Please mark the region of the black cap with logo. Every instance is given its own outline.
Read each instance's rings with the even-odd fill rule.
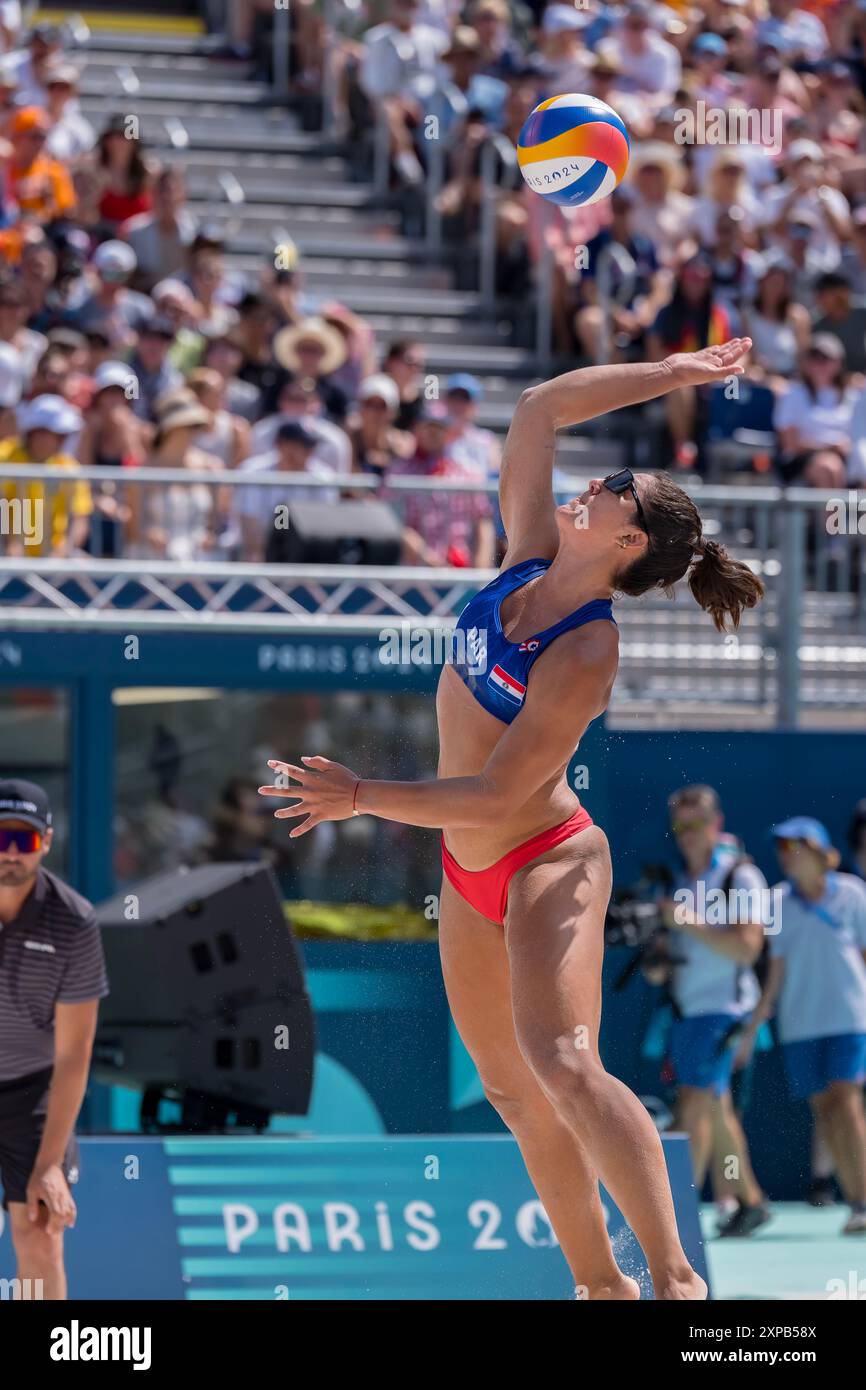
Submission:
[[[44,833],[52,824],[52,814],[48,796],[44,789],[38,785],[22,779],[0,780],[0,822],[7,820],[21,821]]]

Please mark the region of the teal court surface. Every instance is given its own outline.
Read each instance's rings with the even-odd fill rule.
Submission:
[[[758,1299],[815,1301],[833,1299],[866,1300],[866,1235],[841,1237],[840,1232],[847,1217],[847,1208],[841,1205],[816,1209],[805,1203],[774,1203],[772,1222],[747,1239],[714,1239],[717,1219],[714,1209],[706,1205],[701,1212],[706,1254],[711,1276],[713,1297],[718,1300],[747,1300]]]

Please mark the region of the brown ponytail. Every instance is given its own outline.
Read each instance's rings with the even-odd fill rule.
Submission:
[[[671,596],[675,583],[687,574],[690,590],[700,607],[711,614],[717,630],[725,632],[728,619],[736,629],[744,609],[755,607],[764,593],[764,585],[745,564],[732,558],[723,546],[703,537],[701,518],[691,498],[666,473],[650,476],[641,492],[641,499],[649,540],[640,557],[616,576],[616,588],[629,596],[638,596],[659,587]]]
[[[688,578],[689,588],[700,607],[711,614],[717,631],[725,632],[729,617],[734,630],[738,627],[743,609],[754,607],[763,595],[764,586],[747,565],[732,558],[724,547],[701,536],[694,547],[699,559],[691,568]]]

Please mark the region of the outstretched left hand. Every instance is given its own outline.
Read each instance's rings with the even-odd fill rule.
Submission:
[[[290,839],[302,835],[323,821],[348,819],[353,815],[353,799],[359,776],[344,766],[322,756],[304,757],[300,758],[305,767],[274,760],[268,762],[268,768],[300,785],[267,785],[258,788],[260,794],[284,799],[295,798],[292,806],[277,810],[274,814],[277,819],[305,817],[302,823],[289,832]]]
[[[708,347],[695,352],[676,353],[665,359],[676,381],[677,386],[710,384],[729,377],[742,375],[745,369],[741,362],[751,348],[752,340],[746,337],[732,339],[721,345]]]

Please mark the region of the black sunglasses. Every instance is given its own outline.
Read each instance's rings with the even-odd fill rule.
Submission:
[[[602,485],[614,494],[619,495],[626,491],[630,491],[636,506],[638,519],[645,532],[649,535],[649,529],[636,487],[633,473],[629,468],[625,468],[604,478]]]

